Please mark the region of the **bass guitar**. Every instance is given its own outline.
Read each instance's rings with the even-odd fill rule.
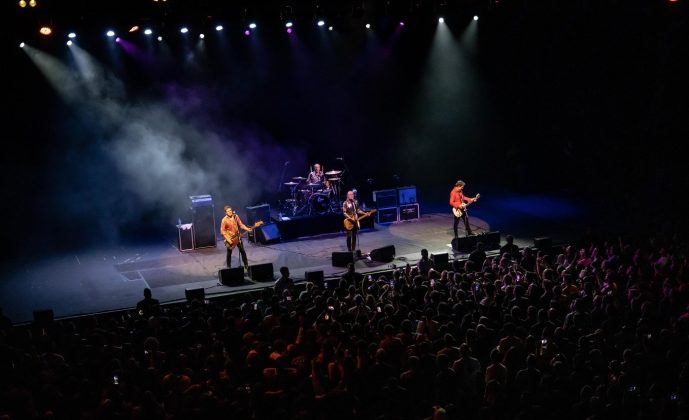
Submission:
[[[352,230],[356,224],[357,228],[361,227],[360,226],[359,222],[360,220],[369,216],[377,211],[378,210],[374,209],[362,215],[357,217],[355,221],[353,221],[347,218],[344,219],[344,226],[346,230]]]
[[[245,235],[249,232],[239,233],[239,228],[237,233],[228,237],[225,237],[224,242],[225,246],[229,249],[234,249],[239,243],[242,237],[247,236]],[[250,228],[252,232],[256,228],[264,224],[264,221],[258,221]]]
[[[474,200],[467,203],[462,204],[458,207],[452,209],[453,215],[456,217],[461,217],[466,211],[466,207],[470,204],[477,200],[480,196],[480,194],[477,194],[474,199]]]

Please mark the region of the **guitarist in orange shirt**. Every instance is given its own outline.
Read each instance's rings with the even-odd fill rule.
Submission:
[[[241,234],[240,229],[242,229],[246,232],[253,230],[253,227],[249,227],[244,224],[238,214],[235,214],[230,206],[225,206],[224,208],[226,215],[221,222],[221,234],[224,238],[224,241],[227,249],[226,260],[226,264],[229,269],[231,266],[231,257],[234,247],[238,247],[245,270],[248,270],[248,261],[246,253],[241,240]]]
[[[354,191],[347,191],[347,199],[343,202],[342,209],[345,218],[344,223],[347,233],[347,247],[350,252],[356,251],[356,247],[357,233],[360,227],[359,221],[361,218],[369,216],[372,212],[367,213],[359,209],[358,202],[354,197]]]
[[[460,219],[463,219],[467,236],[472,235],[472,232],[469,224],[466,206],[471,203],[475,202],[481,196],[478,193],[474,198],[463,195],[463,190],[466,184],[463,180],[458,180],[450,193],[450,198],[449,202],[453,209],[454,225],[453,224],[454,237],[458,237],[458,226]]]

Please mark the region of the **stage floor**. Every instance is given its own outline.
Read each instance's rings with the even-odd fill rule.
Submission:
[[[27,262],[18,262],[3,267],[3,280],[0,284],[0,303],[6,315],[16,323],[31,321],[34,310],[53,309],[56,318],[133,307],[142,297],[144,287],[152,288],[153,296],[163,303],[185,299],[185,289],[203,287],[207,296],[240,292],[270,286],[270,282],[256,282],[246,279],[244,285],[231,287],[219,284],[217,271],[224,267],[225,248],[220,240],[217,247],[184,252],[178,250],[176,244],[161,241],[157,243],[94,249]],[[420,219],[386,225],[375,225],[373,229],[359,232],[359,249],[365,254],[376,248],[394,244],[396,251],[395,261],[383,263],[362,259],[356,262],[357,272],[371,272],[417,262],[420,257],[420,249],[425,248],[431,253],[449,253],[451,259],[452,216],[448,213],[435,213],[423,214]],[[346,234],[343,232],[264,245],[244,241],[250,264],[272,263],[277,277],[280,266],[289,266],[294,281],[303,281],[305,271],[323,270],[326,277],[339,276],[345,269],[331,265],[331,252],[346,250]],[[562,220],[549,220],[539,216],[532,227],[522,219],[518,229],[507,230],[489,225],[486,219],[499,220],[503,226],[514,216],[502,217],[487,208],[472,215],[471,220],[475,233],[501,230],[501,244],[507,232],[515,235],[515,243],[520,247],[533,245],[533,237],[550,236],[555,244],[573,241],[578,229]],[[233,266],[238,265],[238,251],[233,256]]]

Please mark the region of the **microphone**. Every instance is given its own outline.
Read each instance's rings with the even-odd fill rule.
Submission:
[[[341,157],[337,157],[336,160],[342,160],[340,161],[345,160]]]

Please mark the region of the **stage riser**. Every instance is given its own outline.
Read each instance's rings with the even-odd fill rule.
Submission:
[[[343,222],[344,218],[340,213],[320,216],[300,218],[288,220],[278,221],[278,227],[282,240],[289,240],[298,238],[330,233],[344,232]],[[370,217],[360,220],[361,229],[373,228],[374,220]]]

